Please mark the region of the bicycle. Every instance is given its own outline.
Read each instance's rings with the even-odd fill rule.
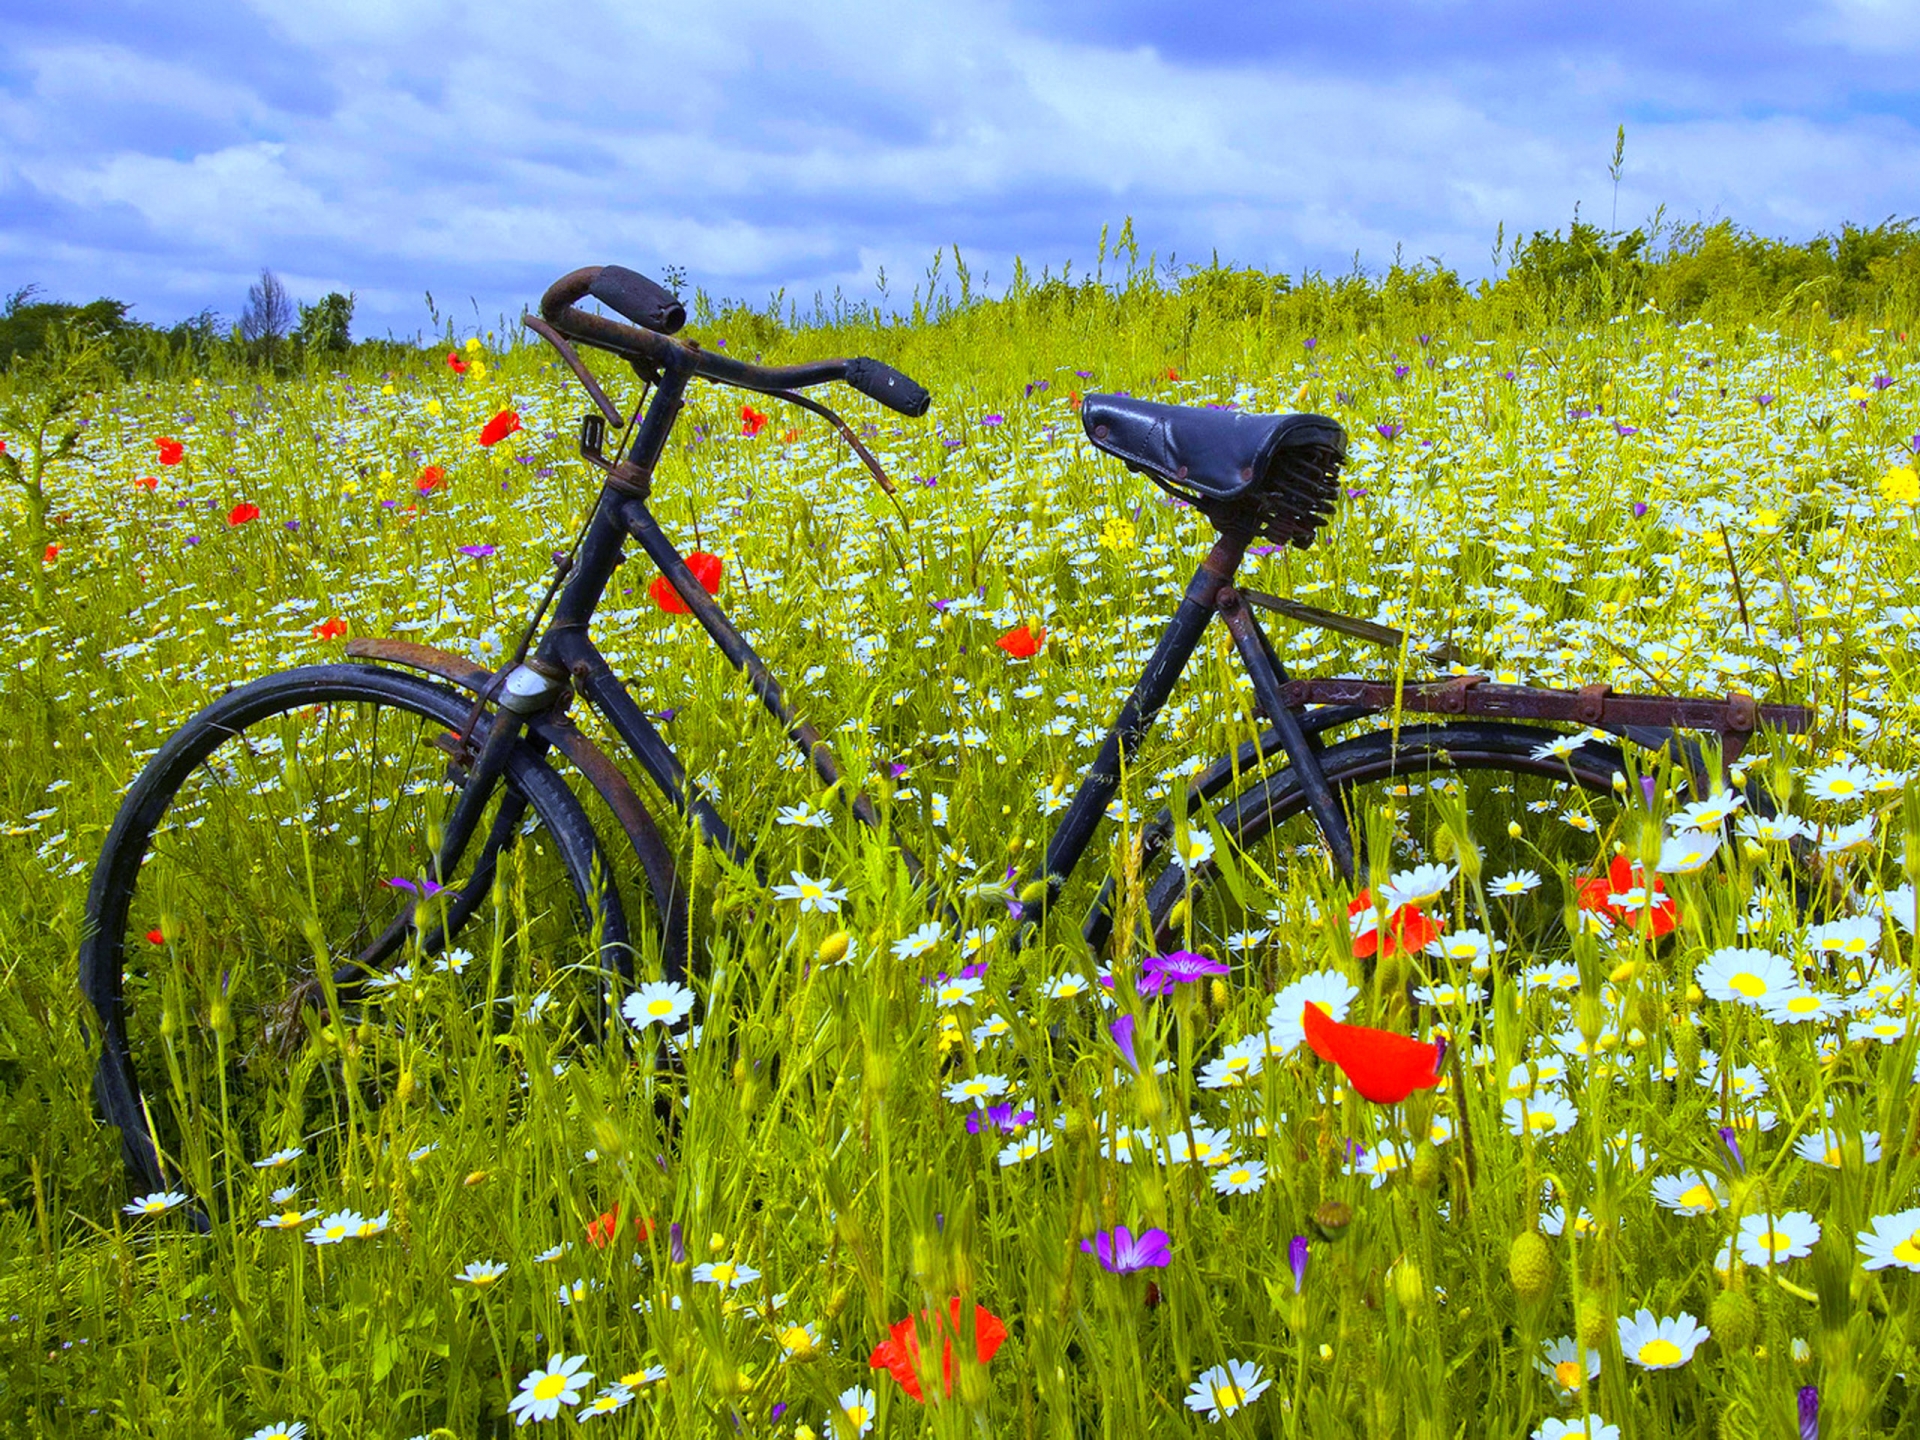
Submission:
[[[160,747],[129,791],[107,837],[90,886],[78,972],[102,1027],[95,1093],[137,1187],[163,1189],[172,1171],[232,1178],[271,1128],[315,1142],[350,1130],[403,1079],[357,1069],[348,1006],[411,978],[403,955],[457,970],[472,960],[456,939],[509,925],[519,955],[581,953],[599,1025],[640,971],[682,980],[692,964],[688,886],[654,817],[621,768],[568,714],[576,698],[597,715],[701,842],[749,868],[755,859],[590,638],[589,623],[632,540],[831,788],[845,779],[834,753],[695,575],[648,508],[655,470],[694,378],[784,400],[828,419],[890,494],[886,473],[844,420],[801,390],[837,381],[908,418],[927,413],[928,391],[890,366],[864,358],[775,367],[746,363],[673,338],[686,319],[678,300],[644,276],[614,266],[583,268],[557,280],[525,323],[559,353],[594,405],[581,421],[580,455],[601,474],[600,496],[508,661],[495,671],[411,640],[352,640],[348,660],[268,675],[212,701]],[[1401,812],[1402,831],[1437,830],[1439,806],[1486,821],[1577,791],[1574,818],[1604,837],[1618,824],[1624,776],[1664,765],[1682,787],[1718,784],[1716,762],[1680,731],[1718,731],[1727,764],[1762,723],[1804,729],[1807,711],[1751,700],[1635,696],[1494,684],[1475,674],[1428,682],[1290,678],[1255,615],[1257,609],[1404,647],[1404,634],[1237,586],[1237,571],[1256,538],[1305,549],[1334,511],[1346,439],[1338,422],[1313,414],[1262,416],[1089,394],[1080,414],[1091,443],[1207,517],[1217,534],[1046,846],[1038,874],[1005,889],[1021,945],[1059,903],[1160,712],[1216,616],[1253,691],[1247,739],[1208,766],[1186,765],[1171,802],[1131,837],[1131,865],[1158,869],[1127,931],[1161,948],[1195,934],[1244,939],[1253,910],[1247,880],[1310,850],[1350,886],[1367,871],[1367,786],[1384,784]],[[605,805],[640,866],[631,907],[610,854],[560,761]],[[628,362],[645,384],[630,416],[613,404],[574,346],[596,347]],[[1109,946],[1129,897],[1110,873],[1081,925],[1090,946]],[[291,1114],[265,1114],[255,1093],[286,1069]],[[916,885],[929,877],[911,846],[889,834]],[[152,1094],[141,1087],[136,1050],[167,1077]],[[846,807],[870,828],[882,818],[864,793]],[[1611,737],[1578,745],[1541,721]],[[1521,799],[1521,781],[1544,785],[1545,801]],[[610,424],[633,438],[606,454]],[[623,320],[578,308],[591,295]]]

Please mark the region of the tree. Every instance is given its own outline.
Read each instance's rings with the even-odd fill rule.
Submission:
[[[48,464],[69,461],[76,452],[83,423],[79,413],[84,398],[113,379],[107,339],[82,321],[69,318],[47,328],[44,344],[32,354],[17,356],[8,367],[6,398],[0,405],[0,429],[13,439],[12,447],[0,443],[0,479],[19,490],[27,523],[15,529],[30,579],[31,603],[37,614],[45,611],[50,568],[58,548],[51,543],[49,516],[52,504],[47,475]]]
[[[265,342],[269,348],[292,331],[295,317],[294,304],[283,285],[270,269],[263,269],[258,282],[249,288],[247,301],[239,323],[240,337],[249,342]]]
[[[351,348],[350,328],[356,295],[343,295],[336,291],[327,294],[314,305],[299,305],[300,321],[291,338],[309,352],[342,354]]]

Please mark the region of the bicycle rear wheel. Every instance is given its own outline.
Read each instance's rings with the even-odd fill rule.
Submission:
[[[1589,741],[1562,758],[1541,753],[1557,732],[1493,721],[1411,726],[1356,736],[1325,747],[1320,761],[1348,820],[1359,857],[1356,887],[1367,884],[1365,844],[1370,816],[1391,815],[1390,870],[1441,859],[1441,832],[1463,810],[1487,879],[1508,874],[1537,877],[1538,885],[1502,904],[1515,924],[1538,932],[1551,927],[1563,912],[1563,876],[1590,868],[1621,834],[1625,803],[1616,779],[1628,768],[1619,747]],[[1253,948],[1272,923],[1275,898],[1252,890],[1250,874],[1241,878],[1242,897],[1235,899],[1215,860],[1186,869],[1175,861],[1158,872],[1145,904],[1157,945],[1165,949],[1186,942],[1224,954]],[[1256,779],[1215,812],[1221,838],[1277,881],[1302,861],[1327,868],[1331,863],[1296,773],[1289,767]],[[1205,818],[1194,816],[1190,828],[1208,834]],[[1478,923],[1459,916],[1460,927]]]
[[[494,1008],[547,991],[598,1021],[608,984],[631,972],[624,913],[604,854],[579,800],[532,746],[519,744],[454,875],[431,873],[441,828],[465,780],[444,743],[467,719],[469,699],[412,675],[355,665],[323,665],[269,676],[227,694],[190,719],[155,755],[127,793],[93,874],[78,971],[103,1028],[95,1091],[106,1120],[119,1127],[133,1183],[153,1189],[184,1183],[204,1206],[264,1157],[293,1148],[318,1153],[329,1166],[371,1160],[371,1117],[395,1087],[431,1090],[455,1054],[485,1055]]]

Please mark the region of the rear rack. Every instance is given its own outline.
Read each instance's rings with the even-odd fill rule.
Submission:
[[[1733,691],[1723,699],[1616,694],[1606,684],[1567,690],[1491,683],[1482,675],[1463,675],[1438,681],[1409,683],[1397,688],[1393,683],[1350,677],[1293,679],[1284,683],[1280,690],[1287,706],[1358,705],[1382,712],[1396,709],[1416,712],[1586,724],[1615,731],[1633,727],[1654,727],[1719,732],[1727,760],[1735,759],[1761,724],[1800,734],[1812,726],[1812,709],[1794,704],[1760,704],[1748,693]]]

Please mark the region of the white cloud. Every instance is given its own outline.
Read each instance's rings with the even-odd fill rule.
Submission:
[[[1005,282],[1017,251],[1032,264],[1089,263],[1100,223],[1134,213],[1144,248],[1301,270],[1435,255],[1469,274],[1484,272],[1496,222],[1511,236],[1564,224],[1577,201],[1596,219],[1614,204],[1604,167],[1617,116],[1645,100],[1689,107],[1679,118],[1631,121],[1619,216],[1727,214],[1757,228],[1805,233],[1898,210],[1914,191],[1920,139],[1904,120],[1874,115],[1744,117],[1705,71],[1635,69],[1618,54],[1581,55],[1503,76],[1493,55],[1444,56],[1416,75],[1251,59],[1199,65],[1144,46],[1038,32],[1013,8],[944,1],[802,9],[768,3],[666,8],[564,2],[530,19],[502,8],[253,0],[327,104],[284,105],[229,67],[63,36],[14,47],[29,93],[0,93],[0,193],[13,202],[0,253],[58,293],[110,289],[157,306],[238,308],[245,281],[263,264],[358,290],[367,328],[414,328],[417,292],[475,294],[484,313],[518,309],[547,278],[580,263],[683,264],[709,292],[747,296],[864,287],[882,263],[904,297],[935,247],[958,242],[977,270]],[[1834,0],[1831,44],[1902,33],[1902,6]],[[97,111],[137,117],[108,135]]]

